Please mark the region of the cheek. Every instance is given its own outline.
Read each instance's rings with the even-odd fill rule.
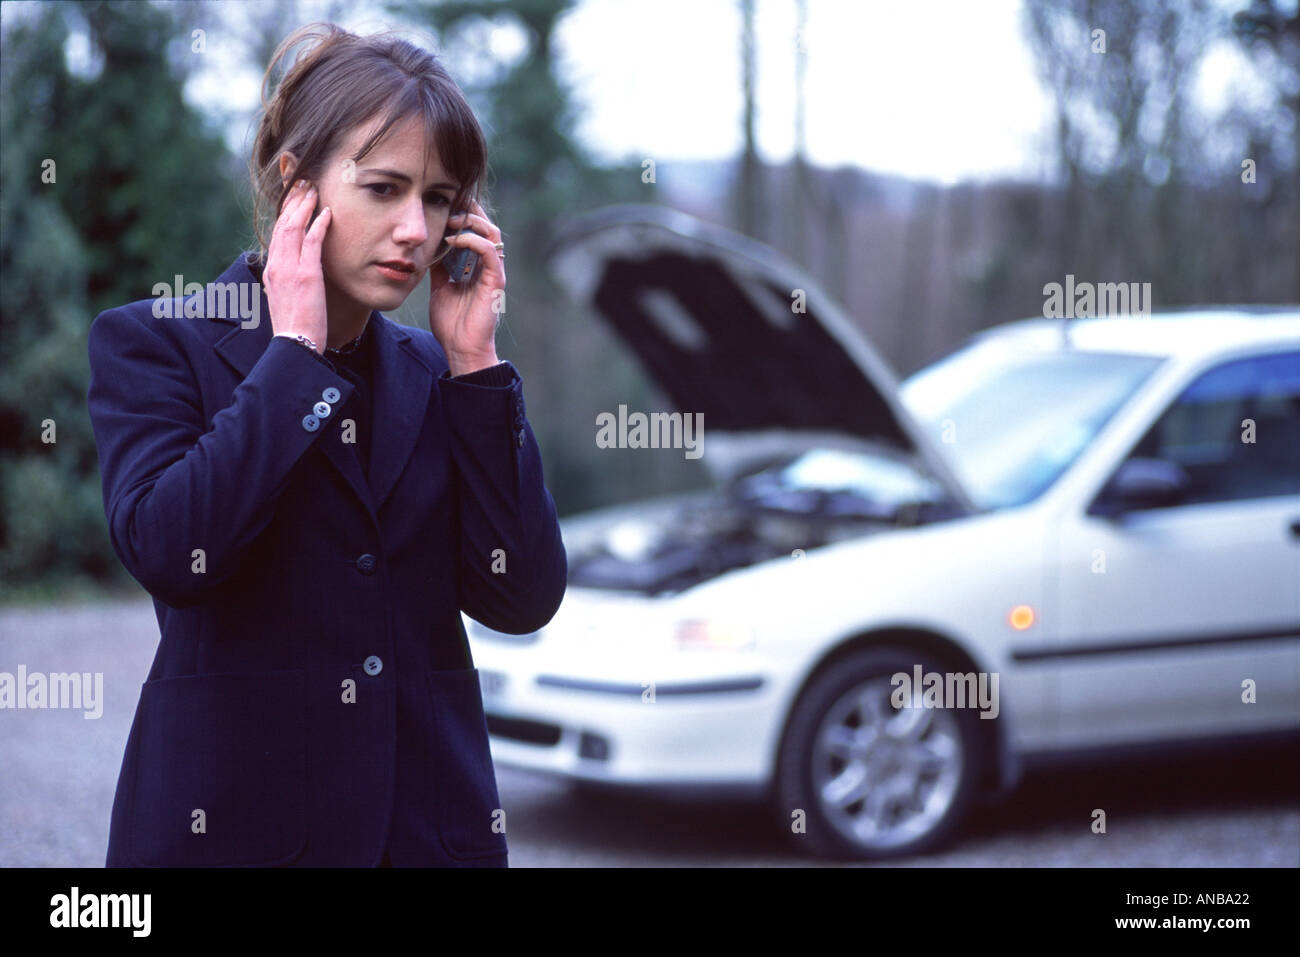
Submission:
[[[349,277],[357,271],[357,265],[355,261],[355,244],[351,242],[343,231],[335,232],[335,224],[332,222],[322,244],[321,257],[322,273],[337,285],[349,285]]]
[[[331,219],[322,244],[322,261],[327,262],[335,268],[346,267],[350,258],[359,247],[357,232],[358,214],[344,203],[331,203]]]
[[[335,222],[331,222],[330,227],[322,243],[321,258],[323,268],[327,271],[336,271],[340,261],[340,252],[345,246],[339,242],[339,234],[336,230]]]

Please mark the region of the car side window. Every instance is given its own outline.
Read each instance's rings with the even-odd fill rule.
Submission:
[[[1183,391],[1130,454],[1130,458],[1158,458],[1181,466],[1190,481],[1182,504],[1238,500],[1277,495],[1300,494],[1300,350],[1226,362],[1204,373]]]

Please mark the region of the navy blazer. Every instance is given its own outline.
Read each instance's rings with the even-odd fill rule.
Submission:
[[[313,350],[273,333],[267,299],[243,253],[215,282],[256,284],[260,318],[210,315],[206,294],[171,301],[173,318],[158,318],[151,298],[101,312],[88,334],[91,377],[88,394],[112,546],[128,570],[152,595],[162,637],[134,716],[115,795],[107,857],[108,866],[374,866],[388,847],[394,864],[506,866],[507,846],[479,686],[460,611],[498,631],[521,635],[550,621],[564,596],[567,565],[553,500],[545,487],[539,450],[525,416],[521,380],[511,363],[453,379],[437,338],[374,313],[373,450],[368,482],[346,441],[352,383]],[[470,667],[440,671],[452,647]]]

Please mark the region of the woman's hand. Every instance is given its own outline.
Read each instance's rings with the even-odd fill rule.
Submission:
[[[307,224],[317,202],[317,190],[305,180],[299,180],[290,190],[274,227],[263,277],[274,335],[304,335],[315,343],[319,354],[326,348],[328,326],[321,252],[323,239],[333,215],[327,206],[307,230]]]
[[[469,248],[478,254],[482,265],[477,281],[470,283],[451,283],[442,262],[431,272],[430,329],[443,347],[453,377],[495,365],[499,362],[495,350],[495,333],[504,305],[505,275],[503,262],[494,245],[501,240],[501,232],[476,201],[471,200],[471,212],[454,215],[448,219],[448,230],[456,230],[468,225],[473,232],[447,235],[446,240],[451,248]]]

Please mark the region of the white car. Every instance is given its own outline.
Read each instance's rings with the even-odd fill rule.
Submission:
[[[1252,307],[1067,321],[1032,319],[996,326],[897,386],[883,361],[813,282],[769,249],[660,207],[614,207],[584,220],[560,240],[557,273],[636,353],[677,409],[704,413],[703,462],[718,479],[718,487],[563,519],[571,582],[559,612],[541,632],[509,636],[465,620],[481,682],[495,763],[613,785],[734,787],[763,796],[796,843],[819,856],[866,858],[915,853],[948,839],[974,798],[1006,795],[1029,762],[1143,745],[1193,744],[1300,732],[1300,310]]]

